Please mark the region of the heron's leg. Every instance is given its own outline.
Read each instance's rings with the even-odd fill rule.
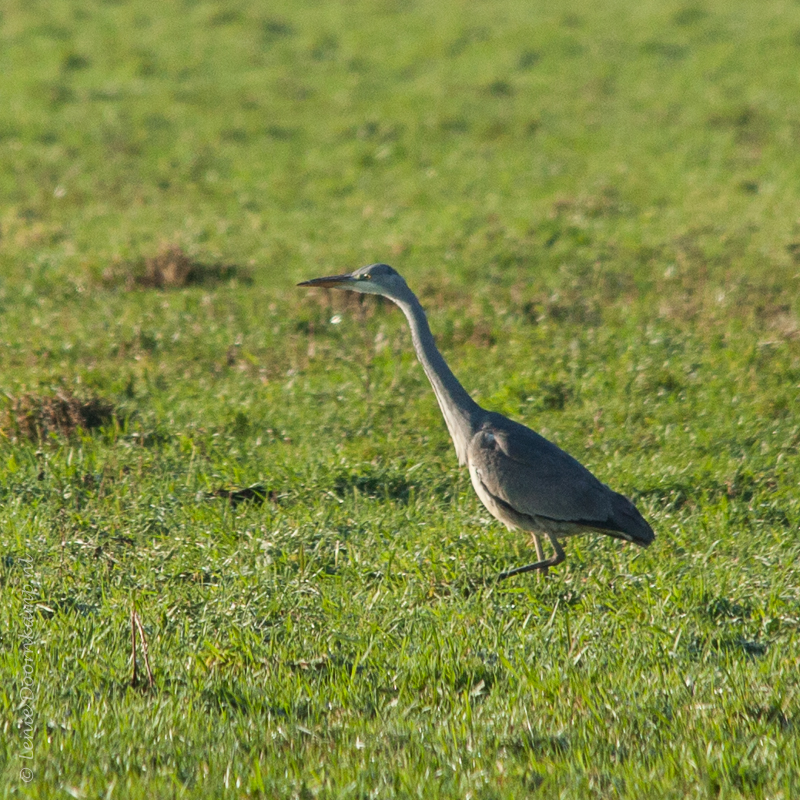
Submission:
[[[512,569],[499,574],[497,580],[503,580],[509,577],[520,574],[536,570],[546,570],[563,562],[566,556],[564,551],[554,535],[548,533],[547,535],[555,551],[555,555],[549,559],[543,560],[541,559],[535,563]],[[540,555],[539,551],[542,546],[537,537],[536,540],[537,546],[537,555]]]
[[[550,533],[547,534],[547,535],[555,551],[555,555],[551,562],[550,566],[555,566],[563,562],[566,558],[565,552],[558,541],[556,536]]]
[[[532,534],[536,551],[537,557],[538,562],[544,562],[544,553],[541,541],[539,537],[536,533]],[[540,576],[544,579],[547,575],[548,571],[548,567],[546,565],[540,569]]]

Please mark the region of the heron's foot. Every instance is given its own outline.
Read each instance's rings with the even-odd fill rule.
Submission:
[[[517,575],[533,571],[539,571],[542,576],[546,576],[549,568],[560,563],[556,555],[552,558],[516,568],[500,573],[497,578],[498,581]]]
[[[548,537],[556,553],[550,559],[541,559],[543,555],[538,537],[534,537],[537,553],[540,560],[534,563],[503,572],[499,574],[497,580],[500,581],[512,576],[538,570],[542,576],[546,576],[549,568],[556,566],[564,561],[566,556],[563,549],[558,542],[554,535],[548,534]]]

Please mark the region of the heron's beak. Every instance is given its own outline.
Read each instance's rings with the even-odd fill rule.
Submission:
[[[299,283],[298,286],[317,288],[330,288],[346,286],[346,284],[357,281],[349,274],[342,274],[344,275],[322,277]]]

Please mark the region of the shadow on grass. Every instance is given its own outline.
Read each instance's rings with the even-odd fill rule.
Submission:
[[[748,503],[761,493],[769,494],[778,487],[774,476],[771,472],[755,473],[744,470],[738,470],[723,481],[701,476],[691,481],[679,482],[666,482],[639,490],[635,494],[636,498],[652,499],[658,507],[668,511],[678,511],[688,505],[705,501],[716,501],[723,497],[743,503]]]
[[[278,504],[279,496],[275,490],[270,490],[265,486],[261,484],[254,484],[250,486],[242,488],[227,488],[223,487],[204,494],[207,499],[224,499],[234,508],[245,502],[248,502],[255,505],[261,505],[267,500],[274,504]]]
[[[404,477],[383,469],[366,469],[360,472],[343,472],[335,477],[333,483],[333,490],[336,495],[343,497],[350,495],[354,492],[375,499],[387,499],[407,503],[413,491],[417,491],[419,487],[407,481]]]
[[[741,636],[721,636],[708,639],[697,637],[689,644],[688,651],[694,658],[705,659],[710,652],[717,655],[740,652],[749,657],[757,657],[764,656],[767,652],[768,648],[765,643],[747,639]]]
[[[540,736],[529,731],[525,731],[505,741],[502,745],[512,752],[517,754],[530,753],[543,757],[561,756],[568,752],[570,748],[568,738],[564,735],[550,735]]]
[[[727,620],[745,620],[751,617],[753,610],[752,605],[739,603],[735,602],[723,597],[715,597],[705,594],[698,605],[699,612],[705,617],[712,621]]]

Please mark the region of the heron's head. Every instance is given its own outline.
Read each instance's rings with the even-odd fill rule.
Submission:
[[[359,269],[347,274],[317,278],[297,284],[300,286],[326,288],[339,288],[364,293],[376,294],[394,298],[403,296],[409,290],[403,278],[391,267],[385,264],[373,264]]]

